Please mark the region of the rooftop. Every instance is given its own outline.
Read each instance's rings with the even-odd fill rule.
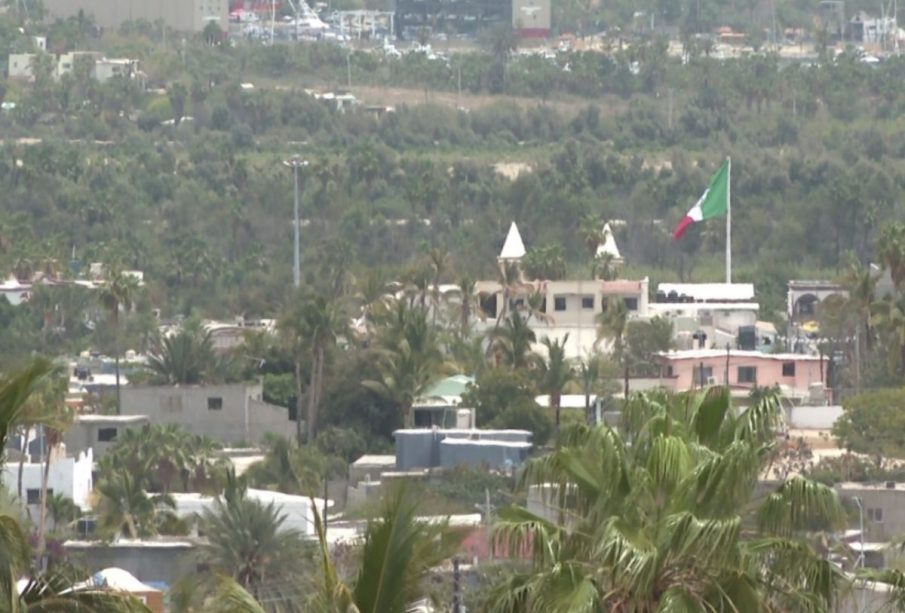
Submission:
[[[515,222],[512,222],[499,256],[499,260],[516,260],[522,258],[526,252],[522,238]]]
[[[148,417],[144,415],[113,415],[91,414],[82,414],[76,416],[76,423],[95,424],[108,424],[112,423],[119,424],[130,424],[148,422]]]
[[[352,463],[353,466],[364,466],[368,465],[379,466],[395,466],[395,455],[371,455],[363,455]]]
[[[734,302],[741,301],[753,301],[755,296],[754,285],[750,283],[660,283],[657,291],[669,294],[673,292],[681,296],[683,294],[701,302],[722,301]]]
[[[426,390],[422,397],[459,397],[464,393],[469,385],[475,382],[475,378],[464,375],[455,375],[443,379],[437,382],[432,386]]]
[[[823,359],[818,356],[790,353],[769,354],[757,351],[749,351],[730,349],[728,354],[733,358],[747,358],[763,360],[796,361],[817,361]],[[693,349],[691,350],[678,350],[666,352],[661,352],[656,355],[660,358],[669,361],[696,359],[725,358],[727,354],[726,349]]]
[[[887,483],[872,483],[850,482],[837,483],[835,487],[840,490],[848,490],[855,491],[859,490],[876,491],[884,490],[891,491],[905,491],[905,482],[891,482],[892,487],[887,487]]]

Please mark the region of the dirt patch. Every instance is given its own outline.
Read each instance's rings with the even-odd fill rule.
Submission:
[[[466,110],[473,110],[496,104],[509,104],[518,106],[524,109],[546,106],[554,109],[568,118],[572,118],[592,103],[600,107],[602,114],[621,112],[627,106],[627,102],[621,99],[591,100],[570,97],[550,100],[543,102],[538,98],[499,95],[463,93],[460,95],[455,92],[389,87],[361,86],[353,86],[350,91],[360,100],[367,105],[392,106],[422,104],[433,104]]]
[[[532,166],[528,164],[519,162],[500,162],[495,164],[494,165],[494,170],[502,176],[510,180],[516,180],[521,174],[533,172]]]

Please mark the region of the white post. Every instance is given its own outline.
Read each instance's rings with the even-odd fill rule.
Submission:
[[[727,194],[726,192],[727,202],[726,231],[726,283],[731,285],[732,281],[731,244],[731,158],[727,158]]]
[[[274,41],[275,30],[275,12],[276,0],[271,0],[271,16],[270,39],[270,44],[274,46],[275,40]]]

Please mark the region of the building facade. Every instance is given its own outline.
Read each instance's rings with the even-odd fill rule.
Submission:
[[[82,414],[76,416],[72,425],[64,434],[64,442],[69,453],[76,454],[92,450],[95,458],[103,457],[112,447],[116,445],[121,435],[128,429],[145,429],[149,424],[149,419],[143,415],[104,415]]]
[[[767,387],[778,386],[785,396],[792,398],[811,399],[815,389],[823,390],[826,360],[816,356],[797,354],[770,354],[753,351],[703,349],[699,350],[673,351],[657,355],[661,368],[661,380],[663,387],[675,391],[682,391],[713,385],[728,385],[734,389],[749,390],[756,386]]]
[[[905,483],[864,483],[846,482],[837,484],[835,488],[842,499],[856,505],[855,499],[859,500],[863,508],[864,526],[864,542],[887,543],[905,533]]]
[[[122,388],[122,414],[146,416],[151,424],[171,423],[180,425],[192,434],[208,436],[227,445],[240,443],[257,444],[269,433],[290,437],[295,431],[295,422],[290,420],[288,409],[264,402],[262,398],[262,385],[258,383],[242,383],[238,384],[179,386],[130,386]]]
[[[64,18],[78,15],[80,11],[87,15],[93,16],[97,25],[104,28],[117,28],[124,23],[141,19],[153,23],[161,21],[170,29],[183,32],[201,32],[210,21],[216,22],[224,31],[228,25],[228,0],[44,0],[44,6],[51,17]]]
[[[61,494],[69,498],[84,511],[90,510],[90,495],[93,488],[92,472],[94,467],[94,461],[91,449],[67,457],[65,446],[61,446],[51,459],[48,475],[48,497],[57,494]],[[22,489],[22,501],[33,510],[38,510],[40,503],[40,497],[43,481],[44,463],[39,459],[34,462],[26,462],[23,466]],[[10,462],[4,466],[2,477],[3,484],[12,492],[16,493],[18,485],[18,462]]]

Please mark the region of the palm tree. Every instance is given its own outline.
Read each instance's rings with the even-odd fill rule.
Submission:
[[[547,356],[545,360],[540,361],[539,374],[539,391],[549,395],[550,406],[555,412],[555,424],[557,433],[559,433],[561,412],[561,397],[567,386],[575,380],[575,371],[570,361],[565,357],[565,346],[569,337],[567,333],[564,338],[556,341],[546,337],[540,342],[546,347]]]
[[[502,300],[503,304],[498,308],[497,323],[498,326],[509,310],[509,305],[512,294],[518,292],[523,286],[522,279],[522,275],[518,265],[511,262],[503,262],[500,267],[498,281],[502,289]]]
[[[536,356],[532,351],[532,347],[536,340],[535,332],[527,325],[527,319],[523,318],[518,311],[512,311],[506,319],[503,325],[499,325],[487,332],[489,340],[488,352],[495,355],[498,364],[502,364],[516,370],[525,369],[531,366]]]
[[[852,313],[855,319],[855,343],[857,343],[856,376],[856,387],[860,390],[861,378],[861,362],[865,357],[871,345],[871,312],[875,299],[875,289],[879,277],[872,274],[869,268],[864,268],[856,263],[852,263],[841,279],[842,284],[848,291],[847,307]]]
[[[96,506],[100,526],[118,535],[134,539],[153,535],[158,532],[158,526],[170,515],[175,505],[171,496],[163,494],[148,494],[144,487],[143,479],[134,477],[128,470],[122,469],[106,476],[98,482],[96,489],[98,500]]]
[[[322,392],[327,349],[335,345],[338,337],[348,336],[348,321],[340,303],[328,300],[322,296],[308,296],[297,302],[281,323],[282,329],[290,334],[296,357],[296,370],[298,398],[301,399],[301,361],[303,353],[307,353],[310,363],[307,416],[307,439],[309,443],[314,441],[317,430],[317,421]],[[300,445],[300,425],[298,435]]]
[[[881,332],[880,337],[886,349],[888,371],[891,375],[905,373],[905,297],[901,296],[897,298],[888,296],[872,305],[872,314],[870,323]]]
[[[16,586],[19,572],[25,569],[28,563],[28,541],[16,517],[5,513],[0,515],[0,602],[5,609],[12,611],[18,610],[18,597]],[[30,395],[40,384],[42,380],[52,369],[51,364],[44,360],[35,360],[27,366],[8,376],[0,379],[0,449],[5,449],[11,427],[19,417]],[[0,469],[5,461],[5,455],[0,455]]]
[[[50,574],[29,580],[22,588],[18,600],[18,608],[11,610],[23,613],[33,612],[90,613],[150,613],[150,609],[129,593],[114,591],[102,586],[96,586],[90,582],[78,582],[71,578],[62,574]]]
[[[56,493],[48,499],[47,508],[54,525],[54,531],[59,531],[61,527],[69,525],[81,515],[81,511],[71,498],[59,493]]]
[[[377,518],[368,522],[357,572],[351,587],[343,582],[331,560],[320,516],[314,506],[315,520],[321,547],[320,551],[323,567],[322,584],[314,610],[326,613],[406,613],[412,603],[430,594],[425,580],[431,570],[452,556],[459,547],[463,535],[451,530],[446,523],[428,523],[417,519],[417,498],[405,487],[401,485],[388,495]]]
[[[415,399],[422,395],[435,380],[440,370],[440,364],[437,360],[428,358],[419,352],[414,351],[408,340],[402,340],[396,350],[380,350],[376,366],[380,379],[363,381],[362,385],[366,388],[393,403],[399,408],[404,426],[407,428],[413,425],[411,412]]]
[[[608,301],[602,312],[597,315],[597,344],[604,340],[608,341],[615,361],[622,366],[624,381],[624,397],[628,399],[629,389],[629,362],[625,346],[624,339],[629,317],[628,309],[621,299],[615,298]]]
[[[137,279],[133,276],[125,274],[117,268],[111,268],[108,278],[100,294],[101,303],[109,312],[113,329],[114,347],[116,398],[117,415],[121,414],[120,362],[119,333],[120,310],[129,311],[138,292],[139,286]]]
[[[635,396],[625,408],[623,428],[577,426],[563,433],[556,451],[527,463],[520,485],[548,488],[545,499],[554,517],[538,516],[521,506],[502,510],[495,528],[495,543],[516,552],[532,552],[533,568],[517,573],[498,585],[490,598],[489,609],[503,613],[514,611],[708,611],[829,610],[844,579],[841,570],[814,550],[808,537],[814,531],[838,527],[845,516],[833,489],[798,477],[782,483],[762,500],[754,499],[754,486],[770,458],[782,409],[773,395],[738,416],[730,409],[728,389],[714,388],[698,394]]]
[[[474,304],[475,282],[471,277],[465,275],[460,277],[458,283],[461,296],[459,332],[461,338],[467,338],[471,332],[471,320],[474,310]]]
[[[159,385],[195,385],[203,382],[215,372],[217,359],[213,347],[213,342],[209,330],[183,329],[175,334],[164,338],[148,355],[147,367],[152,374],[152,382]]]
[[[222,496],[217,498],[212,508],[205,509],[199,520],[199,528],[207,538],[207,543],[202,547],[201,558],[214,572],[233,578],[242,588],[256,596],[265,584],[298,576],[298,557],[304,546],[299,532],[282,527],[287,518],[271,503],[266,505],[248,497],[244,481],[230,473]]]
[[[250,466],[245,476],[248,482],[256,486],[292,494],[312,494],[317,491],[321,482],[321,475],[327,473],[327,466],[309,453],[304,453],[311,447],[300,447],[282,436],[272,435],[267,438],[267,452],[263,460]]]
[[[882,230],[877,240],[876,247],[877,254],[883,264],[890,272],[892,280],[897,290],[902,288],[905,278],[905,227],[902,223],[896,222],[888,225]]]

